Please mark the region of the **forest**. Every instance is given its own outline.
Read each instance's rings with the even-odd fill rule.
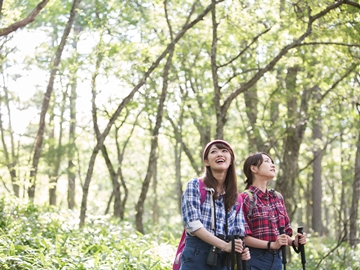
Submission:
[[[84,0],[11,0],[0,2],[0,163],[0,269],[170,269],[183,228],[180,210],[181,195],[187,182],[203,173],[202,153],[204,146],[213,139],[227,140],[235,150],[239,193],[245,189],[242,165],[249,153],[268,152],[274,159],[278,175],[269,185],[283,195],[293,229],[303,226],[309,240],[306,246],[306,269],[360,269],[360,218],[360,4],[358,0],[257,0],[126,0],[122,1]],[[292,251],[287,269],[302,269],[300,257]]]

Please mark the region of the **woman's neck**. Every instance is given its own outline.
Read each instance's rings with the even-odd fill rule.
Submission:
[[[220,173],[212,172],[214,177],[217,181],[217,184],[216,191],[219,195],[220,194],[224,191],[224,185],[226,174],[227,173]]]
[[[251,184],[260,190],[265,193],[267,188],[267,184],[268,180],[254,179],[253,184]]]

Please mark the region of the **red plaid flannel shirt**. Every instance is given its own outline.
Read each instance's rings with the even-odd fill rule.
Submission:
[[[245,225],[245,234],[261,240],[272,241],[276,241],[276,239],[279,234],[279,227],[285,227],[285,233],[292,237],[293,231],[290,225],[290,221],[287,213],[283,198],[279,193],[271,192],[267,189],[265,193],[251,185],[249,189],[253,192],[251,199],[248,193],[244,192],[242,193],[243,201],[243,211],[246,222]],[[256,200],[256,204],[252,210],[252,214],[249,218],[248,216],[251,200]]]

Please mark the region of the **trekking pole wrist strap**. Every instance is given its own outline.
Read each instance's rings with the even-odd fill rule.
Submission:
[[[295,252],[298,253],[301,251],[295,246],[295,240],[292,240],[292,246]]]

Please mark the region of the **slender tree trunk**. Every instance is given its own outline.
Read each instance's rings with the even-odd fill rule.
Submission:
[[[358,229],[358,210],[359,206],[360,186],[360,133],[358,130],[358,138],[356,146],[356,150],[355,165],[354,167],[355,171],[353,186],[352,203],[350,213],[350,246],[352,247],[356,247],[359,242]],[[358,117],[360,117],[360,111],[358,111]],[[360,125],[360,121],[358,121],[358,128]]]
[[[256,84],[258,80],[264,76],[264,74],[273,69],[280,59],[288,53],[292,49],[300,45],[312,32],[312,26],[315,21],[321,18],[331,11],[337,8],[343,4],[343,2],[336,2],[333,4],[328,6],[323,10],[316,14],[308,18],[308,23],[307,28],[302,35],[291,43],[283,47],[275,57],[264,67],[259,69],[259,71],[255,73],[253,77],[247,81],[241,84],[241,86],[233,91],[231,93],[228,97],[224,98],[224,102],[220,106],[221,93],[221,89],[218,83],[218,76],[217,72],[220,67],[216,61],[217,39],[217,26],[215,8],[216,1],[212,0],[212,24],[213,30],[212,35],[211,58],[211,63],[212,75],[214,90],[214,104],[216,111],[216,117],[217,121],[216,126],[216,132],[215,137],[219,139],[223,139],[223,129],[225,125],[227,112],[232,102],[238,95],[247,91]],[[271,29],[269,28],[253,39],[255,40]]]
[[[78,67],[76,67],[71,77],[71,85],[70,92],[69,101],[70,121],[69,126],[68,155],[68,159],[67,176],[68,180],[67,197],[68,209],[74,209],[76,203],[75,199],[76,191],[75,193],[76,181],[76,168],[74,162],[74,156],[76,152],[75,150],[76,148],[75,142],[76,134],[76,111],[77,89],[77,79]],[[79,26],[75,24],[74,27],[74,31],[75,35],[74,40],[72,44],[73,49],[77,52],[77,40],[79,35],[82,30]]]
[[[97,140],[101,135],[98,124],[97,115],[96,96],[97,98],[97,78],[103,57],[104,52],[102,51],[103,45],[102,33],[100,39],[97,49],[97,55],[95,67],[95,70],[92,76],[92,116],[94,129],[96,136]],[[119,198],[117,190],[119,186],[118,179],[117,181],[118,176],[114,169],[113,165],[109,157],[108,152],[106,146],[102,143],[101,150],[102,154],[106,164],[112,184],[113,188],[109,202],[111,204],[111,200],[115,195],[115,202],[116,208],[119,208],[118,203],[119,205]],[[110,205],[108,206],[105,212],[108,213]],[[114,213],[114,216],[117,216],[117,213]]]
[[[157,158],[157,152],[159,131],[162,123],[164,107],[168,89],[168,78],[171,65],[174,49],[173,47],[169,54],[164,70],[162,91],[160,97],[157,113],[155,126],[152,135],[151,147],[147,170],[146,174],[138,201],[136,205],[136,213],[135,217],[136,221],[136,228],[139,232],[144,233],[143,220],[144,206],[150,182],[151,178],[153,177],[156,170]]]
[[[311,199],[310,201],[310,197],[309,199],[309,200],[306,200],[306,223],[309,227],[312,226],[311,221],[312,211],[312,207],[310,203]],[[310,196],[311,192],[311,179],[312,175],[308,174],[307,176],[306,187],[306,194],[310,194],[308,195]]]
[[[276,184],[276,189],[281,192],[284,197],[285,202],[290,219],[292,219],[295,210],[294,193],[295,182],[298,175],[298,161],[300,148],[306,127],[306,121],[309,97],[312,90],[303,90],[300,105],[298,105],[297,94],[296,87],[297,89],[296,76],[298,71],[298,67],[288,68],[286,80],[286,87],[289,92],[287,99],[287,130],[284,145],[283,156],[280,168],[281,174],[279,174]]]
[[[152,210],[153,212],[152,218],[153,216],[153,224],[158,224],[159,222],[160,213],[160,209],[158,203],[158,195],[157,190],[158,185],[157,178],[157,160],[156,163],[154,167],[153,184],[153,192],[154,198]]]
[[[179,121],[175,123],[168,115],[167,119],[171,124],[173,128],[175,136],[174,152],[175,164],[175,186],[176,198],[178,202],[178,206],[179,214],[181,211],[181,197],[183,193],[181,177],[181,158],[183,149],[182,136],[182,132],[183,110],[181,110],[180,115]]]
[[[57,145],[55,145],[55,127],[53,122],[51,134],[50,139],[53,139],[53,142],[50,142],[51,147],[50,150],[50,154],[55,154],[49,159],[52,161],[50,171],[49,180],[49,204],[55,206],[57,203],[57,184],[59,177],[60,166],[63,155],[62,147],[63,131],[63,125],[64,121],[65,107],[67,96],[67,91],[64,91],[63,94],[60,110],[60,118],[59,120],[60,126]],[[54,116],[54,112],[52,112],[52,117]]]
[[[128,197],[129,193],[126,182],[124,176],[122,172],[122,165],[126,148],[138,122],[138,119],[142,111],[140,111],[137,115],[131,130],[128,137],[120,148],[119,137],[119,127],[116,127],[115,134],[117,153],[118,164],[117,175],[120,180],[116,182],[113,188],[115,198],[114,207],[114,215],[120,217],[120,219],[124,219],[125,207]],[[122,197],[121,188],[123,189],[123,195]],[[123,122],[125,124],[126,117]]]
[[[3,124],[2,117],[1,106],[0,109],[0,122],[1,140],[3,148],[5,159],[10,176],[13,190],[15,196],[18,197],[20,196],[20,190],[17,177],[17,173],[16,169],[18,162],[18,157],[15,153],[14,133],[12,129],[11,112],[10,106],[7,86],[5,84],[5,78],[4,81],[4,102],[7,109],[8,120],[8,124],[10,136],[10,146],[11,150],[10,154],[7,145],[8,145],[5,140],[5,132]]]
[[[341,236],[341,232],[343,231],[348,232],[348,227],[347,229],[348,223],[344,221],[348,219],[347,210],[346,193],[345,188],[346,188],[344,184],[342,184],[341,187],[341,195],[340,202],[341,202],[340,206],[339,215],[339,219],[337,224],[336,237],[338,240]],[[343,130],[344,129],[340,128],[340,153],[342,153],[341,157],[340,170],[340,175],[343,182],[345,178],[346,180],[346,175],[348,175],[348,171],[344,166],[346,158],[345,157],[343,149]]]
[[[313,127],[314,151],[313,149],[314,160],[313,167],[312,190],[312,200],[313,204],[312,205],[313,209],[312,214],[312,229],[316,232],[321,236],[323,232],[322,215],[322,150],[320,145],[317,144],[322,141],[321,120],[321,111],[319,110],[315,117]],[[318,92],[317,87],[314,92],[314,98],[317,102],[321,96]]]
[[[54,109],[56,102],[52,102],[54,103],[50,110],[49,115],[49,135],[48,133],[49,140],[49,144],[50,146],[48,150],[49,154],[47,156],[49,157],[45,160],[48,164],[49,168],[49,186],[48,190],[49,198],[49,205],[56,205],[56,187],[57,177],[54,166],[55,166],[56,153],[55,142],[55,134],[54,117],[55,119]]]
[[[86,214],[87,208],[87,200],[90,183],[96,158],[101,148],[103,143],[116,119],[117,119],[123,109],[138,91],[145,83],[146,80],[156,68],[157,68],[161,61],[170,51],[174,49],[175,44],[183,37],[185,33],[200,21],[207,15],[211,8],[209,5],[197,18],[189,23],[187,22],[163,52],[151,66],[138,83],[129,94],[127,97],[125,97],[114,113],[111,117],[104,131],[100,136],[90,158],[89,164],[85,180],[83,187],[83,193],[81,205],[80,216],[80,220],[79,224],[81,228],[85,223]],[[140,224],[140,220],[143,218],[138,217]]]
[[[54,86],[55,77],[57,73],[63,51],[74,21],[76,16],[76,10],[78,7],[81,0],[74,0],[72,6],[70,13],[69,19],[67,23],[62,37],[59,45],[57,49],[50,74],[49,82],[45,93],[42,105],[39,124],[39,128],[36,137],[33,156],[32,163],[32,169],[30,172],[30,184],[28,189],[28,193],[29,199],[33,201],[35,196],[36,178],[41,151],[44,133],[45,131],[45,120],[50,101]]]

